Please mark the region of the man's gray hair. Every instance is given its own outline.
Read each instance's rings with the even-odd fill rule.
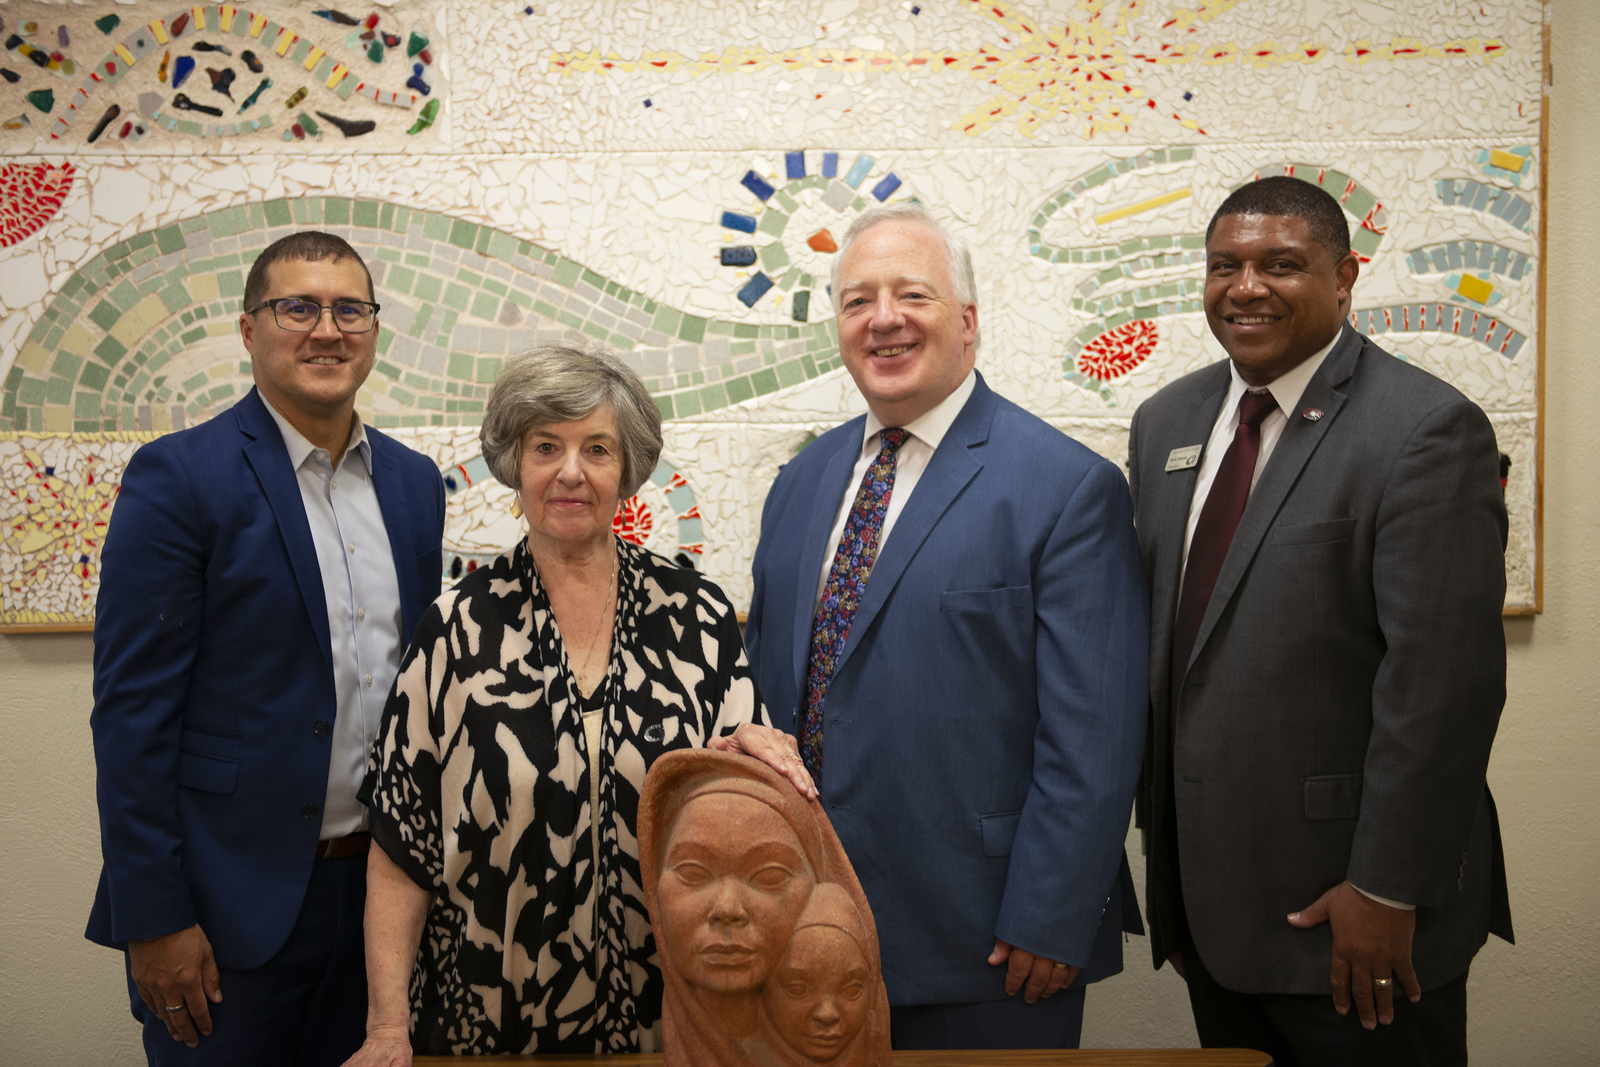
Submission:
[[[834,304],[838,306],[842,264],[848,251],[856,239],[867,230],[880,223],[894,221],[924,226],[936,235],[944,246],[947,265],[954,289],[953,296],[960,305],[976,304],[976,286],[971,254],[967,244],[953,233],[918,201],[908,200],[869,209],[859,214],[846,231],[832,265],[831,288]],[[978,338],[975,333],[974,346],[976,351]]]
[[[660,409],[638,376],[613,353],[601,347],[560,342],[541,345],[505,361],[490,390],[479,438],[485,461],[498,481],[519,492],[522,442],[531,429],[582,419],[608,403],[612,409],[621,450],[622,468],[618,497],[624,501],[633,495],[655,469],[663,444]]]

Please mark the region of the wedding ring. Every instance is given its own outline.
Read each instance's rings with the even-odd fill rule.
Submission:
[[[1053,963],[1053,969],[1067,969],[1068,965],[1064,963],[1058,962]]]
[[[180,1004],[164,1006],[164,1010],[169,1013],[173,1013],[184,1009],[186,1005],[180,1002]]]
[[[1381,979],[1373,979],[1373,985],[1380,989],[1387,989],[1392,983],[1392,979],[1386,978]]]

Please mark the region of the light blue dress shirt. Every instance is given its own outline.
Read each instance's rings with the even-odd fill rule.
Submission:
[[[336,698],[336,715],[330,731],[331,756],[319,839],[337,838],[367,828],[367,812],[355,795],[364,775],[368,749],[377,732],[389,690],[397,674],[406,639],[401,632],[401,601],[391,548],[371,472],[372,452],[360,416],[353,416],[350,440],[337,470],[332,467],[330,453],[307,440],[269,402],[265,406],[280,429],[295,473],[317,554],[327,607]]]

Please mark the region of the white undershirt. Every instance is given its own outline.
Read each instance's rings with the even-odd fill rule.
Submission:
[[[962,383],[935,407],[902,427],[910,435],[897,451],[895,478],[878,541],[878,554],[880,558],[891,531],[939,445],[975,389],[977,372],[970,371]],[[864,476],[877,457],[881,447],[878,437],[885,424],[869,410],[864,427],[861,450],[837,512],[818,580],[815,603],[820,601],[845,525]]]

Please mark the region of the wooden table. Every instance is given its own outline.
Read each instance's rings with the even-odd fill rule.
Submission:
[[[1261,1052],[1226,1049],[1167,1049],[1163,1050],[1070,1050],[897,1052],[893,1058],[894,1067],[1270,1067],[1271,1057]],[[503,1064],[527,1067],[574,1067],[592,1065],[659,1067],[664,1063],[661,1054],[644,1055],[590,1056],[489,1056],[472,1058],[472,1064]],[[414,1067],[462,1067],[464,1060],[450,1057],[416,1056]]]

